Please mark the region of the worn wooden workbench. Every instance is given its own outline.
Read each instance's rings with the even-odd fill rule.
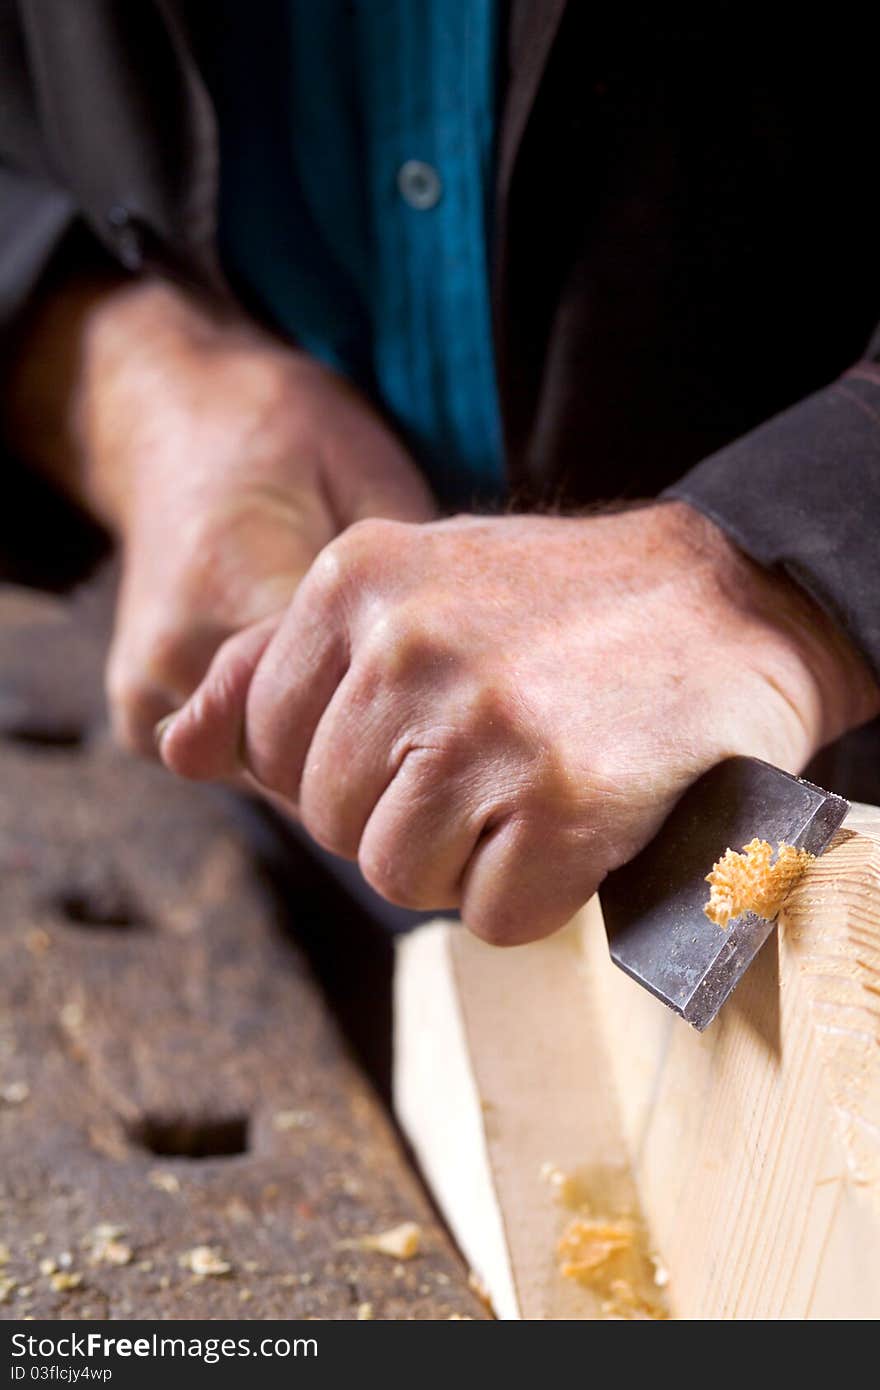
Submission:
[[[295,883],[282,897],[256,855],[232,799],[125,758],[109,742],[100,701],[101,619],[88,596],[71,605],[8,588],[0,590],[0,1316],[61,1318],[186,1317],[441,1318],[488,1315],[468,1287],[466,1271],[430,1209],[375,1094],[356,1066],[295,941],[299,905]],[[360,1248],[357,1241],[409,1220],[422,1229],[421,1252],[407,1261]]]

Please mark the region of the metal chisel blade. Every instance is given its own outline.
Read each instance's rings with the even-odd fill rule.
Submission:
[[[682,797],[652,842],[632,861],[607,877],[599,893],[612,957],[617,965],[701,1032],[712,1022],[775,926],[749,912],[723,930],[708,920],[703,910],[709,894],[705,876],[729,847],[738,850],[754,838],[801,847],[821,855],[850,808],[847,800],[757,759],[738,757],[727,760],[703,775]]]

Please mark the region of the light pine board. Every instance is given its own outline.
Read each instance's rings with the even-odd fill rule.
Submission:
[[[700,1036],[611,965],[597,902],[593,901],[564,933],[532,946],[499,952],[447,922],[432,923],[401,941],[397,968],[395,1090],[398,1115],[465,1255],[489,1288],[498,1314],[507,1318],[594,1318],[602,1314],[595,1294],[559,1276],[555,1246],[569,1213],[554,1203],[539,1173],[544,1164],[588,1175],[600,1201],[610,1192],[640,1214],[670,1276],[667,1292],[675,1316],[686,1318],[872,1318],[880,1315],[880,811],[857,806],[826,854],[809,870],[787,904],[778,929],[717,1021]]]

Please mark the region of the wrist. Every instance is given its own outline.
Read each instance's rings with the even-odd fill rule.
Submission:
[[[670,514],[671,524],[709,578],[709,585],[717,594],[731,624],[742,623],[749,652],[765,676],[790,705],[803,728],[807,760],[822,746],[880,713],[880,687],[863,657],[844,633],[800,584],[782,573],[767,570],[750,559],[719,526],[686,503],[677,501],[661,504]]]
[[[171,284],[147,281],[97,305],[84,326],[81,375],[73,416],[73,428],[90,503],[101,518],[125,540],[158,494],[165,497],[169,490],[182,498],[189,489],[200,490],[211,456],[227,458],[224,475],[230,471],[228,441],[240,433],[249,445],[241,454],[249,482],[256,487],[261,482],[261,460],[277,457],[281,446],[275,438],[277,424],[284,416],[286,358],[293,356],[243,317],[222,316]],[[222,480],[215,469],[210,486],[218,488]]]

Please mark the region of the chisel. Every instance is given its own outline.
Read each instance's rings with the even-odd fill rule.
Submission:
[[[729,847],[738,851],[755,837],[774,845],[785,843],[820,856],[850,809],[847,800],[757,759],[734,756],[704,774],[681,798],[651,843],[637,857],[607,877],[599,892],[612,958],[618,966],[701,1032],[711,1023],[772,931],[774,924],[748,911],[721,929],[703,913],[708,896],[706,875]]]

